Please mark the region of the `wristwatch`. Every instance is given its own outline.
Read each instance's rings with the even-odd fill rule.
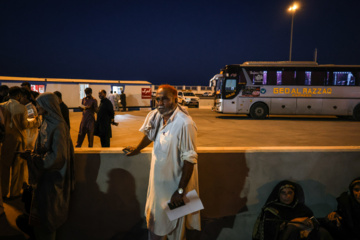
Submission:
[[[183,192],[183,188],[178,188],[178,190],[177,190],[179,194],[183,194],[184,190]]]

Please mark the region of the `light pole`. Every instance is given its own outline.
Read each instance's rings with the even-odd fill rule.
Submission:
[[[289,61],[291,61],[292,53],[292,47],[293,31],[293,25],[295,12],[298,7],[298,5],[294,3],[293,6],[292,6],[287,10],[291,12],[292,12],[291,30],[290,45],[289,57]]]

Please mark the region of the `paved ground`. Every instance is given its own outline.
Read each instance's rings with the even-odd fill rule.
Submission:
[[[360,122],[347,119],[341,119],[331,116],[320,117],[304,116],[272,116],[268,119],[262,120],[254,120],[249,118],[245,115],[231,115],[215,113],[208,109],[204,109],[190,108],[189,111],[198,127],[198,147],[253,147],[276,146],[360,146]],[[113,137],[111,140],[111,147],[122,147],[130,145],[137,145],[138,141],[142,138],[142,134],[138,130],[141,126],[148,111],[134,111],[130,112],[116,112],[116,116],[115,121],[120,123],[118,127],[112,127],[113,133]],[[71,134],[74,144],[76,143],[79,125],[81,120],[81,113],[77,112],[71,112],[70,116],[71,120]],[[101,147],[99,138],[95,136],[94,147]],[[85,140],[82,147],[87,147],[87,140]]]
[[[360,146],[360,122],[346,119],[341,119],[331,116],[322,117],[300,116],[272,116],[268,119],[262,120],[253,120],[244,115],[228,115],[216,113],[208,109],[202,109],[190,108],[189,111],[197,125],[198,129],[198,147],[249,147],[290,146]],[[115,121],[120,123],[118,127],[113,127],[113,137],[111,140],[111,147],[122,147],[130,145],[137,145],[138,141],[142,138],[142,134],[138,130],[142,124],[148,111],[132,111],[130,112],[116,112],[116,116]],[[15,219],[23,210],[21,201],[19,199],[5,204],[6,216],[0,216],[0,240],[5,239],[25,239],[22,233],[18,231],[15,225]],[[78,131],[82,113],[78,112],[70,112],[71,130],[71,134],[74,144],[76,143]],[[100,140],[95,136],[94,147],[100,147]],[[87,140],[85,140],[82,147],[87,147]]]

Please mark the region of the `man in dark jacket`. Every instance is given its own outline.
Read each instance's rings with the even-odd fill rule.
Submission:
[[[106,98],[106,92],[105,90],[101,90],[99,91],[100,105],[97,114],[97,119],[95,124],[95,128],[94,135],[99,136],[100,138],[102,148],[103,147],[110,147],[110,139],[112,136],[111,128],[111,124],[112,124],[116,126],[119,124],[114,122],[114,111],[113,106],[110,100]]]
[[[121,111],[126,111],[126,93],[125,95],[124,90],[122,90],[122,92],[120,96],[121,106],[122,104],[123,110]]]
[[[54,93],[58,98],[60,106],[60,109],[63,117],[69,128],[70,129],[69,111],[69,110],[67,106],[62,100],[62,96],[61,92],[57,91],[54,92]]]

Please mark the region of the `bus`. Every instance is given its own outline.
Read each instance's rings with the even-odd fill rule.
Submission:
[[[271,115],[322,115],[351,116],[356,120],[360,120],[360,65],[336,65],[332,64],[320,65],[315,62],[306,62],[285,61],[281,62],[245,62],[241,64],[226,65],[223,69],[210,80],[210,86],[215,86],[215,100],[213,110],[222,113],[227,113],[246,114],[255,119],[263,119]]]

